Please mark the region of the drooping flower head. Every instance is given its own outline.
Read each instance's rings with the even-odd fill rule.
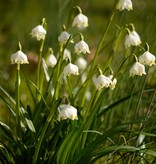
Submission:
[[[79,54],[82,53],[87,54],[85,53],[90,53],[89,47],[85,41],[83,40],[79,41],[79,42],[75,44],[74,49],[75,49],[75,53]]]
[[[68,58],[71,62],[71,52],[66,48],[65,47],[63,54],[63,59],[64,59]]]
[[[125,9],[129,10],[127,11],[133,10],[133,8],[132,1],[130,0],[119,0],[118,4],[117,4],[116,8],[121,11]]]
[[[46,31],[42,25],[40,25],[36,26],[36,27],[32,29],[31,33],[30,33],[32,37],[35,37],[38,41],[43,40],[45,39]]]
[[[94,83],[96,87],[96,89],[100,90],[101,89],[104,87],[107,88],[111,85],[112,82],[110,78],[106,76],[102,75],[100,75],[92,81],[94,82]]]
[[[78,67],[75,65],[71,63],[68,64],[68,65],[64,67],[63,75],[64,74],[66,76],[68,76],[72,74],[74,75],[78,75],[79,73]]]
[[[139,61],[141,64],[148,65],[150,66],[155,65],[155,56],[148,51],[147,51],[143,53],[144,54],[139,57]]]
[[[108,78],[110,78],[111,82],[112,81],[109,87],[110,87],[111,90],[115,89],[115,87],[117,83],[117,79],[115,77],[113,80],[113,75],[109,75]]]
[[[55,58],[54,54],[51,54],[47,57],[46,62],[47,66],[52,67],[54,67],[56,65],[57,61],[56,56]]]
[[[78,68],[83,70],[86,69],[87,65],[87,62],[84,58],[80,57],[76,60],[76,66],[77,64]]]
[[[139,63],[140,62],[135,62],[131,68],[130,71],[130,76],[134,77],[133,76],[135,75],[142,76],[143,74],[146,75],[145,68],[145,66],[144,65]]]
[[[63,104],[58,107],[59,115],[59,119],[64,120],[68,119],[68,118],[72,120],[78,120],[77,111],[78,110],[74,107],[68,104],[69,105]]]
[[[56,65],[57,61],[57,60],[53,53],[53,49],[51,48],[49,48],[48,51],[48,55],[46,59],[46,65],[49,67],[54,67]]]
[[[68,32],[64,31],[59,35],[58,40],[60,43],[61,44],[66,44],[66,43],[70,37],[71,36]]]
[[[79,13],[76,17],[75,15],[72,25],[72,27],[84,28],[88,27],[88,17],[81,13]]]
[[[29,63],[27,58],[26,54],[25,54],[20,50],[15,53],[11,55],[11,64],[28,64]]]
[[[129,34],[126,35],[125,44],[125,48],[127,48],[131,46],[137,46],[141,44],[141,40],[139,35],[138,34],[135,30],[131,31],[130,30]]]

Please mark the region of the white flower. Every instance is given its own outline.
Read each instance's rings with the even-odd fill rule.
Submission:
[[[69,118],[69,119],[74,120],[78,120],[77,111],[78,110],[74,107],[68,104],[69,105],[64,104],[62,106],[61,104],[58,108],[59,114],[59,119],[65,120]]]
[[[99,75],[98,77],[93,80],[93,81],[95,85],[98,90],[102,89],[103,87],[107,87],[105,88],[109,87],[112,82],[110,78],[103,75]]]
[[[64,31],[59,35],[58,40],[61,44],[65,44],[70,37],[71,36],[68,32]]]
[[[140,146],[141,145],[145,137],[145,135],[144,134],[140,134],[137,140],[137,142]]]
[[[87,54],[85,53],[90,53],[89,47],[86,42],[85,42],[83,40],[79,41],[76,45],[75,43],[74,50],[75,48],[75,53],[79,54],[82,53]]]
[[[121,11],[125,9],[129,10],[127,11],[133,10],[133,8],[131,0],[119,0],[119,1],[116,8]]]
[[[148,51],[147,51],[143,53],[144,54],[139,57],[139,61],[141,64],[148,65],[150,66],[155,65],[155,56]]]
[[[39,41],[40,40],[44,40],[45,39],[46,31],[43,27],[42,25],[40,25],[36,26],[36,27],[32,29],[31,33],[32,37],[34,37]]]
[[[74,75],[78,75],[79,74],[78,69],[79,68],[75,65],[71,63],[70,63],[65,67],[64,68],[63,74],[66,76],[68,76],[72,74]]]
[[[11,64],[28,64],[29,63],[27,58],[26,54],[23,53],[23,52],[19,50],[20,51],[18,51],[15,53],[11,55]]]
[[[72,24],[73,28],[74,26],[77,27],[81,28],[89,26],[88,25],[88,20],[87,16],[83,15],[85,14],[79,13],[74,19]]]
[[[63,54],[63,59],[64,59],[68,58],[71,62],[71,52],[67,49],[65,47]]]
[[[51,54],[47,57],[46,62],[47,66],[55,67],[54,66],[56,65],[57,61],[56,57],[52,54]]]
[[[85,70],[87,66],[87,62],[84,58],[80,57],[76,60],[76,64],[79,68],[80,69],[84,70],[84,68]]]
[[[125,48],[132,46],[137,46],[141,44],[141,40],[140,37],[137,32],[133,30],[134,31],[132,31],[126,36],[125,43]]]
[[[134,77],[132,76],[137,75],[142,76],[143,74],[146,75],[145,68],[146,67],[138,62],[135,62],[131,68],[130,71],[130,76]]]
[[[112,89],[113,90],[115,87],[117,83],[117,79],[115,78],[113,79],[113,75],[109,75],[108,78],[110,78],[110,79],[112,82],[111,83],[110,86],[109,85],[110,89]],[[113,80],[112,79],[113,79]]]

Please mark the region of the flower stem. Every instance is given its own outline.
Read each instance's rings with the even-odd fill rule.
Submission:
[[[69,90],[69,94],[71,99],[73,98],[73,96],[72,89],[73,91],[70,79],[70,76],[66,76]]]
[[[50,111],[50,112],[47,118],[42,131],[41,132],[38,143],[37,144],[35,151],[33,160],[32,164],[36,164],[37,162],[38,157],[41,145],[43,140],[48,127],[51,121],[56,110],[55,109],[59,106],[60,102],[59,99],[57,102],[53,103],[53,107],[51,110],[48,106],[48,108]]]
[[[92,64],[90,68],[91,71],[95,66],[96,62],[96,61],[102,47],[104,40],[105,42],[106,35],[113,20],[116,10],[116,8],[117,7],[115,7],[110,17],[107,25],[105,30],[104,31],[100,41],[96,50],[93,60]],[[87,90],[88,88],[89,82],[88,82],[84,89],[84,91],[82,95],[86,95]],[[81,106],[83,106],[85,102],[86,96],[83,96],[81,103]],[[116,6],[116,4],[114,5]]]
[[[42,57],[43,48],[45,40],[44,38],[41,42],[40,50],[39,51],[39,55],[37,69],[37,79],[36,84],[38,89],[40,90],[42,88],[40,88],[42,85],[40,83],[41,78],[40,80],[41,67],[41,63]],[[38,91],[36,89],[36,94],[38,102],[40,99],[40,95],[38,95]]]
[[[105,30],[104,31],[100,41],[97,48],[96,52],[94,56],[93,62],[91,66],[91,70],[95,65],[96,61],[100,51],[104,41],[106,37],[106,35],[113,20],[115,14],[116,8],[115,8],[112,13],[110,17],[107,25]]]
[[[16,133],[18,134],[20,127],[20,64],[17,64],[17,68],[16,79],[16,120],[17,126]]]

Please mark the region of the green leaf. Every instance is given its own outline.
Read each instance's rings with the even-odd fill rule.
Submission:
[[[12,155],[8,152],[7,148],[3,145],[2,144],[1,142],[0,144],[0,161],[4,161],[2,162],[10,164],[15,164],[15,160],[14,162]]]
[[[7,91],[5,91],[0,85],[0,90],[1,90],[3,94],[4,92],[4,94],[9,100],[11,102],[15,105],[16,104],[15,100],[11,97]]]
[[[75,163],[76,163],[80,162],[83,158],[87,158],[87,155],[88,157],[90,153],[94,152],[94,151],[99,149],[99,146],[104,144],[107,139],[107,137],[112,136],[120,132],[128,126],[128,124],[125,124],[118,126],[110,129],[106,131],[104,131],[106,132],[102,135],[97,136],[97,138],[86,146],[75,158]]]
[[[28,127],[32,132],[36,132],[35,129],[35,128],[32,121],[31,120],[27,111],[22,107],[19,109],[21,109],[22,115]]]
[[[3,136],[11,142],[14,143],[18,140],[17,139],[13,132],[12,131],[9,126],[4,123],[0,121],[0,123],[1,135]]]
[[[91,153],[90,156],[90,158],[94,157],[95,158],[91,159],[89,163],[95,163],[96,161],[97,160],[104,156],[113,152],[114,153],[117,151],[129,153],[127,152],[134,152],[139,151],[139,148],[138,148],[131,146],[126,146],[114,145],[116,146],[105,147],[101,149]]]

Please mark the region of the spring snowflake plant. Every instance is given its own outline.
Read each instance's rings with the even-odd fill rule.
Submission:
[[[83,14],[79,6],[72,7],[66,26],[58,35],[52,42],[59,43],[55,48],[45,43],[47,35],[51,34],[48,30],[45,18],[43,18],[41,24],[32,29],[31,35],[40,45],[38,53],[38,61],[36,69],[36,73],[30,72],[35,78],[34,82],[28,75],[21,74],[20,65],[28,63],[28,58],[22,51],[21,43],[19,46],[19,50],[15,53],[11,55],[11,63],[17,65],[15,95],[9,93],[4,88],[0,87],[2,95],[0,96],[6,107],[9,111],[9,119],[5,123],[0,120],[0,163],[22,164],[22,162],[35,164],[40,163],[69,164],[98,163],[140,163],[154,163],[156,154],[155,129],[155,114],[156,102],[155,104],[156,92],[155,87],[148,85],[147,81],[149,69],[155,65],[155,57],[153,48],[149,53],[149,47],[147,43],[144,45],[144,41],[139,38],[144,34],[138,35],[132,25],[126,26],[123,23],[121,28],[117,29],[113,23],[115,15],[115,10],[123,18],[121,10],[133,10],[131,0],[119,0],[115,5],[108,21],[108,25],[104,31],[99,44],[92,38],[87,35],[87,27],[89,26],[88,17]],[[126,39],[124,43],[119,34],[122,27],[127,27],[128,34],[125,34]],[[112,41],[108,43],[107,39],[108,32],[110,27],[116,31],[111,32]],[[27,99],[25,102],[21,97],[21,94],[25,94]],[[112,51],[112,47],[117,44],[121,45]],[[22,88],[24,82],[28,89]],[[45,55],[43,49],[47,50]],[[143,139],[139,138],[143,135]],[[112,35],[116,32],[115,36]]]

